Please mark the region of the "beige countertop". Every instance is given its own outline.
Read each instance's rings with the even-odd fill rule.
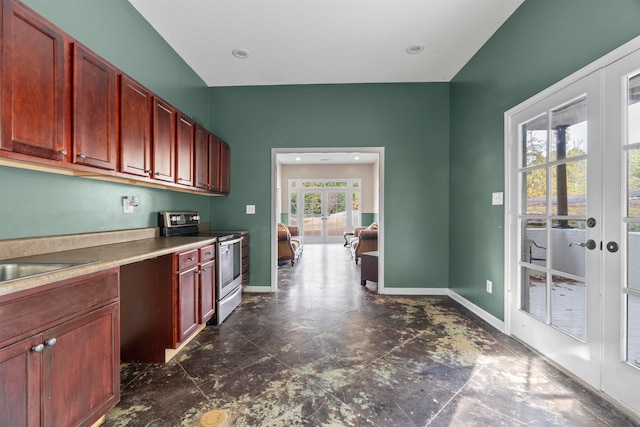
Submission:
[[[95,272],[173,253],[203,246],[216,240],[212,237],[193,237],[189,236],[159,237],[156,229],[145,229],[109,232],[10,240],[12,241],[0,241],[0,262],[24,261],[71,262],[84,264],[48,273],[4,282],[0,282],[0,298],[6,295],[67,279]]]

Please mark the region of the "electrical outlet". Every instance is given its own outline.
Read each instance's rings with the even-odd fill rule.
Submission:
[[[491,294],[492,292],[492,282],[491,280],[487,280],[486,283],[486,291]]]
[[[493,192],[492,195],[492,205],[503,205],[503,192]]]

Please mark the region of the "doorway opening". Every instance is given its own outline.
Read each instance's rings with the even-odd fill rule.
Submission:
[[[384,289],[384,228],[383,224],[384,200],[384,147],[343,147],[339,148],[300,148],[272,149],[271,256],[271,292],[278,290],[278,245],[277,228],[279,223],[299,227],[304,244],[344,244],[346,239],[355,227],[362,225],[367,226],[374,222],[378,223],[379,230],[378,235],[378,293]],[[350,256],[348,251],[345,247],[345,256]]]

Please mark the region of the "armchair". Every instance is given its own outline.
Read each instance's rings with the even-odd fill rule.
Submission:
[[[291,261],[291,265],[292,267],[301,254],[303,249],[303,243],[302,236],[299,236],[299,230],[298,226],[290,225],[288,226],[279,222],[277,231],[278,237],[278,262],[289,260]]]
[[[354,236],[350,241],[350,250],[355,263],[357,264],[361,254],[364,252],[377,251],[378,249],[378,226],[375,222],[367,227],[356,227],[354,230]]]

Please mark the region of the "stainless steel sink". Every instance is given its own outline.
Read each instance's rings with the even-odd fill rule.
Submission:
[[[48,273],[85,264],[84,262],[71,263],[57,262],[8,262],[6,263],[0,263],[0,282],[3,282],[18,279],[36,275]]]

